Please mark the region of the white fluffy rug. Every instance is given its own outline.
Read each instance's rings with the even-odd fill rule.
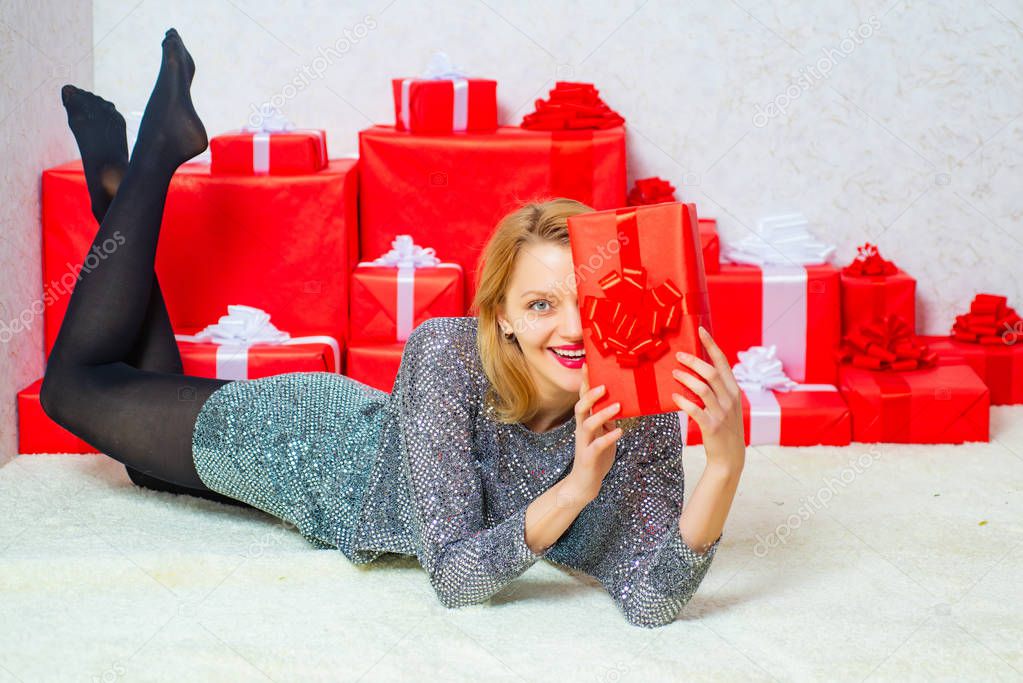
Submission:
[[[671,626],[650,630],[628,625],[596,582],[541,562],[488,604],[450,611],[439,604],[415,559],[396,557],[356,568],[335,551],[314,549],[296,532],[260,512],[136,488],[120,464],[104,456],[19,456],[0,469],[0,681],[272,680],[279,681],[506,680],[510,681],[789,680],[1023,680],[1023,406],[992,409],[992,443],[961,446],[854,445],[846,448],[752,448],[718,555],[698,593]],[[687,449],[687,484],[692,490],[705,464],[702,447]]]

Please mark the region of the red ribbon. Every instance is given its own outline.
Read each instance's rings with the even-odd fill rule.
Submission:
[[[592,84],[558,81],[550,92],[547,100],[537,99],[535,103],[536,110],[523,118],[521,127],[534,130],[558,130],[603,129],[623,125],[625,119],[610,108],[599,96],[599,92]]]
[[[838,354],[839,362],[850,363],[854,366],[872,370],[893,371],[914,370],[933,365],[937,358],[937,354],[931,350],[916,337],[907,322],[899,314],[877,318],[846,335],[844,339],[845,344]]]
[[[878,276],[887,276],[896,274],[898,269],[893,262],[885,259],[880,254],[876,245],[868,242],[858,248],[856,258],[842,270],[844,274],[857,277]]]
[[[1011,308],[1007,306],[1007,297],[988,294],[977,294],[972,302],[969,313],[956,316],[951,332],[952,337],[960,341],[988,345],[1011,344],[1006,338],[1010,337],[1014,341],[1023,336],[1023,319]]]
[[[635,206],[648,205],[676,201],[675,192],[676,188],[668,181],[655,176],[636,180],[635,185],[628,195],[628,206]]]

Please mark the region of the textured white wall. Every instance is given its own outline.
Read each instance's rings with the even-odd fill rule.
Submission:
[[[850,260],[858,244],[869,238],[919,280],[921,332],[944,333],[977,291],[1003,292],[1023,310],[1023,286],[1018,275],[1023,243],[1020,161],[1023,139],[1023,8],[1017,0],[853,0],[697,1],[533,2],[378,0],[374,2],[195,0],[172,3],[96,0],[94,32],[105,39],[95,52],[97,91],[126,110],[142,108],[158,69],[160,36],[169,25],[178,28],[197,61],[194,101],[211,134],[244,125],[254,105],[277,97],[286,116],[298,125],[326,127],[332,156],[355,153],[358,129],[393,119],[389,77],[418,73],[434,50],[443,49],[473,73],[497,78],[503,121],[515,125],[557,78],[592,81],[629,123],[630,178],[656,174],[671,179],[702,214],[719,217],[724,238],[739,239],[766,212],[800,210],[809,217],[818,235],[838,244],[838,261]]]
[[[39,189],[41,169],[76,157],[76,149],[60,99],[60,87],[68,82],[91,88],[93,70],[91,1],[37,0],[3,0],[0,4],[0,149],[4,153],[0,169],[0,466],[16,453],[16,392],[43,374],[41,254]]]

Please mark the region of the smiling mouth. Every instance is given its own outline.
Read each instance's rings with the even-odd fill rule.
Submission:
[[[572,360],[581,360],[585,358],[585,351],[582,349],[574,351],[562,351],[549,346],[549,348],[553,353],[561,358]]]

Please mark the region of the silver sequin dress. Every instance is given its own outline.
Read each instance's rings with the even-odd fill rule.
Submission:
[[[443,605],[457,607],[484,602],[542,558],[585,572],[600,581],[629,622],[650,628],[672,622],[694,593],[707,572],[721,538],[700,556],[685,543],[678,530],[684,489],[680,412],[645,416],[619,439],[616,459],[597,498],[586,506],[558,541],[541,554],[533,553],[524,540],[527,505],[568,473],[574,456],[574,418],[544,433],[497,422],[482,399],[488,383],[476,347],[477,318],[471,317],[430,318],[414,329],[407,341],[392,393],[383,392],[342,375],[324,372],[299,372],[231,382],[216,390],[201,408],[193,433],[193,457],[198,474],[209,488],[249,504],[290,523],[316,547],[338,549],[353,563],[367,563],[387,552],[417,556]]]

